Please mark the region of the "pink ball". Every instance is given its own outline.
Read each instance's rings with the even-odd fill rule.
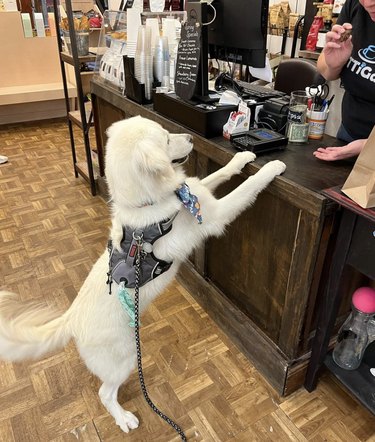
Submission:
[[[367,314],[375,313],[375,289],[368,287],[361,287],[356,290],[353,294],[352,298],[352,302],[355,308],[364,313],[369,313]]]

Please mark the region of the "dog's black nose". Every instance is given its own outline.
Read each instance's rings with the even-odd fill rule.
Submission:
[[[193,141],[193,136],[189,134],[188,136],[188,140],[191,144]]]

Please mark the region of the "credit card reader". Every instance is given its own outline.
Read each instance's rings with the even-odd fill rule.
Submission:
[[[277,150],[283,150],[288,143],[288,138],[283,135],[271,130],[264,128],[250,129],[249,131],[231,135],[230,142],[239,150],[247,150],[257,154],[269,152]]]

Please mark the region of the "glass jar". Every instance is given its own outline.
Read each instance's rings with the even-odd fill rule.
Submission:
[[[300,144],[309,142],[308,141],[309,124],[307,120],[308,96],[305,91],[299,90],[291,92],[287,121],[287,135],[290,143],[296,143]]]

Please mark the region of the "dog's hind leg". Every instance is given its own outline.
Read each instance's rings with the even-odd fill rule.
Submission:
[[[115,342],[108,342],[106,345],[98,346],[87,345],[77,341],[77,347],[82,358],[90,371],[100,378],[103,383],[99,390],[99,396],[104,406],[113,417],[116,423],[124,432],[128,433],[130,429],[134,429],[138,427],[139,423],[138,419],[130,412],[123,409],[119,403],[117,397],[119,388],[127,379],[136,366],[136,356],[135,351],[129,351],[123,341]]]
[[[103,404],[107,410],[113,417],[116,423],[124,432],[128,433],[130,429],[134,429],[138,427],[139,422],[136,416],[130,412],[123,409],[118,402],[117,397],[119,388],[122,382],[120,383],[114,383],[104,382],[99,390],[99,396]]]
[[[246,151],[247,152],[240,152],[234,155],[234,156],[228,164],[217,171],[209,175],[201,180],[201,183],[211,191],[214,191],[220,184],[225,182],[229,180],[232,176],[240,173],[243,168],[246,164],[255,160],[256,156],[254,153]]]

